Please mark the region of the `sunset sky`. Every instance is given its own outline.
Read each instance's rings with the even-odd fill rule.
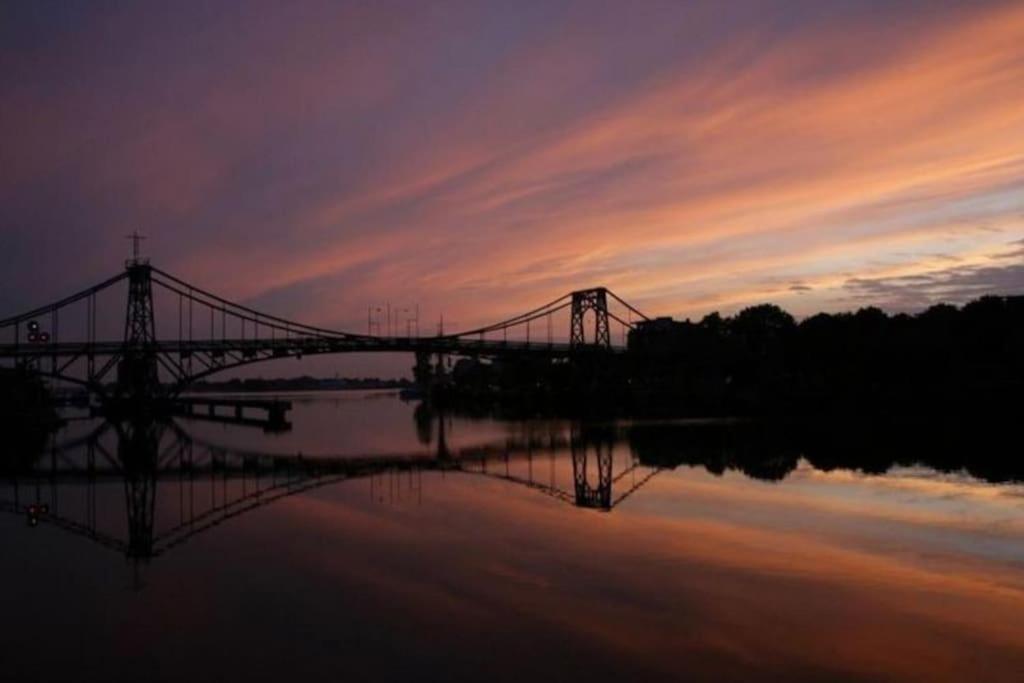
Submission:
[[[605,284],[647,313],[685,317],[772,300],[798,315],[876,304],[891,310],[917,310],[937,300],[963,301],[983,293],[1024,293],[1024,3],[851,1],[729,2],[303,2],[192,3],[4,2],[0,7],[0,241],[3,269],[0,314],[7,315],[71,292],[117,271],[130,248],[123,236],[136,228],[149,236],[145,249],[159,267],[235,300],[301,321],[363,332],[368,304],[416,301],[430,320],[442,312],[463,327],[507,317],[576,288]]]

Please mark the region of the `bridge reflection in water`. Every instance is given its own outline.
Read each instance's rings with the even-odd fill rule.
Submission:
[[[82,537],[135,561],[147,561],[162,555],[229,520],[285,498],[349,480],[368,479],[373,496],[381,491],[380,478],[391,477],[390,492],[408,482],[420,487],[423,472],[439,472],[491,478],[515,487],[524,487],[572,506],[609,512],[661,471],[661,467],[642,464],[634,453],[613,448],[620,435],[614,428],[574,428],[568,431],[528,435],[485,445],[450,449],[443,415],[433,451],[344,457],[269,454],[224,447],[195,438],[179,421],[103,422],[83,437],[51,446],[48,452],[25,466],[7,471],[0,492],[0,510],[24,517],[30,526],[51,527]],[[123,487],[124,514],[119,519],[109,508],[117,487]],[[557,475],[571,463],[571,477]],[[157,492],[162,496],[158,515]]]

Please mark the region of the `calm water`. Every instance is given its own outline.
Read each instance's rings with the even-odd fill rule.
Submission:
[[[431,416],[388,393],[338,393],[294,396],[293,430],[284,434],[193,420],[162,426],[113,428],[90,420],[73,421],[28,472],[4,478],[0,489],[3,597],[0,609],[0,680],[267,680],[1023,680],[1024,659],[1024,486],[899,465],[880,476],[842,468],[821,471],[802,458],[782,463],[767,444],[762,458],[706,435],[723,427],[680,423],[577,425],[562,421],[507,422]]]

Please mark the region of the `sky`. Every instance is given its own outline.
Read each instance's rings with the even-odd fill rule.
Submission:
[[[889,310],[918,310],[940,300],[959,302],[987,293],[1024,293],[1024,3],[802,0],[783,2],[315,2],[2,2],[0,6],[0,311],[4,316],[62,296],[117,272],[131,247],[123,235],[136,229],[146,234],[145,252],[159,267],[209,290],[274,314],[334,328],[365,332],[368,305],[420,306],[424,320],[444,314],[451,327],[468,327],[508,317],[578,288],[605,285],[649,315],[696,316],[771,301],[799,316],[876,305]]]

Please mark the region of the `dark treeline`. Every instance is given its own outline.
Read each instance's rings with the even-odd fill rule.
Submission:
[[[773,304],[750,307],[727,319],[714,313],[697,322],[652,321],[634,332],[630,341],[631,383],[634,398],[647,410],[666,405],[687,413],[724,414],[769,414],[798,409],[801,413],[844,412],[870,413],[971,412],[1015,409],[1019,404],[1024,367],[1024,297],[987,296],[960,307],[938,304],[916,315],[889,315],[877,308],[864,308],[854,313],[818,314],[797,323],[792,316]]]
[[[1024,381],[1024,297],[987,296],[960,307],[940,303],[916,315],[889,315],[877,308],[864,308],[854,313],[818,314],[799,322],[776,305],[765,304],[744,309],[730,318],[714,313],[697,322],[657,319],[640,324],[630,334],[627,354],[580,353],[572,362],[558,363],[526,359],[488,363],[465,359],[456,364],[438,394],[454,407],[519,415],[533,413],[598,413],[649,416],[742,416],[796,414],[897,414],[1006,412],[1018,408]]]
[[[0,435],[2,439],[0,451],[7,450],[13,453],[35,452],[41,448],[50,432],[60,424],[60,419],[55,410],[53,396],[41,379],[34,373],[25,368],[0,368]]]

